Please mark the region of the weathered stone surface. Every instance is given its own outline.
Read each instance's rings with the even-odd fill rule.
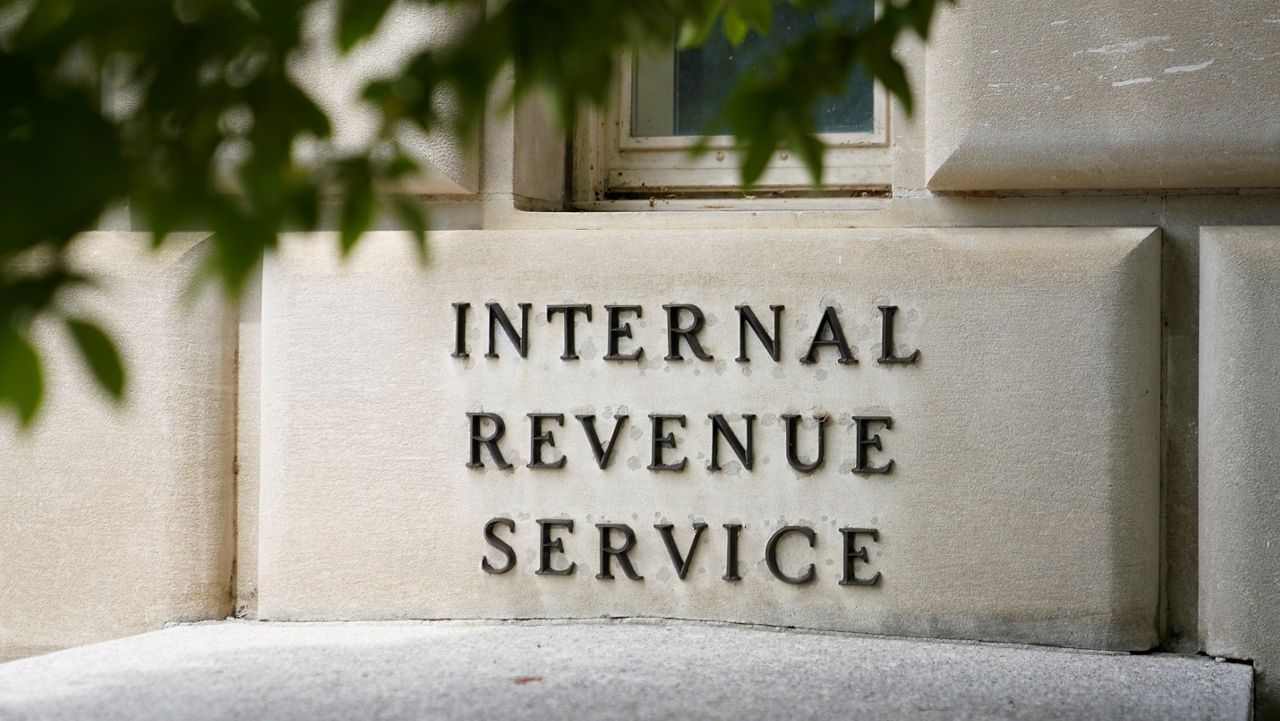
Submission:
[[[1255,660],[1259,673],[1259,710],[1262,718],[1280,718],[1280,530],[1280,446],[1276,445],[1280,429],[1280,258],[1280,227],[1215,227],[1201,230],[1200,414],[1199,442],[1200,486],[1200,630],[1205,650],[1211,654]]]
[[[792,719],[1249,719],[1253,676],[1248,665],[1217,663],[1205,658],[1062,651],[1042,648],[898,640],[708,624],[599,622],[489,624],[456,622],[284,624],[225,622],[186,626],[0,666],[0,716],[17,721],[68,719],[307,719],[493,719],[605,718]]]
[[[183,301],[202,251],[195,237],[173,239],[163,252],[150,254],[148,233],[91,233],[78,240],[73,263],[102,281],[101,289],[80,291],[65,300],[67,307],[100,321],[118,342],[130,373],[130,390],[124,406],[116,410],[94,383],[61,326],[39,327],[36,338],[44,352],[47,402],[31,433],[19,433],[7,422],[0,436],[0,660],[151,630],[173,620],[219,618],[228,613],[232,555],[234,333],[225,305],[214,293]]]
[[[376,79],[395,76],[414,54],[426,48],[440,46],[457,37],[475,15],[470,7],[440,4],[394,3],[374,34],[366,38],[344,56],[336,45],[335,19],[337,2],[318,4],[307,21],[307,50],[292,59],[290,70],[298,82],[329,117],[333,125],[332,143],[309,150],[340,155],[365,153],[376,133],[379,116],[360,96],[365,84]],[[421,173],[401,184],[400,191],[425,194],[464,195],[478,193],[480,181],[479,141],[460,142],[446,131],[425,133],[405,127],[399,130],[397,138],[420,165]],[[455,110],[450,98],[441,97],[440,113],[447,120]]]
[[[942,15],[928,48],[926,95],[926,172],[929,187],[938,190],[1083,188],[1275,187],[1280,184],[1280,78],[1272,69],[1280,56],[1274,39],[1280,12],[1269,0],[1245,0],[1227,3],[1211,0],[1089,0],[1069,4],[1008,1],[964,3]]]
[[[253,618],[256,614],[257,555],[259,508],[259,468],[261,431],[259,427],[260,395],[260,331],[261,301],[260,277],[255,277],[246,289],[239,308],[236,391],[235,566],[234,608],[236,617]]]
[[[264,274],[262,333],[262,431],[259,613],[263,619],[644,616],[690,617],[909,635],[1021,641],[1112,649],[1146,649],[1155,643],[1158,554],[1158,235],[1147,229],[962,230],[956,229],[720,233],[435,232],[425,268],[402,235],[371,235],[343,266],[329,237],[291,238]],[[782,413],[829,413],[826,465],[808,476],[788,467]],[[662,303],[697,303],[707,315],[702,340],[714,361],[668,361]],[[502,413],[509,431],[501,446],[513,470],[468,468],[468,411]],[[742,433],[741,413],[757,414],[755,468],[748,472],[721,442],[723,472],[709,472],[710,414],[720,412]],[[781,361],[774,364],[751,336],[751,363],[737,363],[739,303],[750,303],[770,328],[769,304],[784,304]],[[630,557],[643,581],[600,580],[598,523],[628,523],[638,536]],[[498,329],[496,358],[485,358],[484,302],[499,301],[519,322],[516,302],[532,302],[528,359],[521,359]],[[842,366],[828,347],[815,365],[799,363],[825,306],[835,306],[859,362]],[[890,475],[852,474],[854,414],[892,416],[871,463],[895,462]],[[644,363],[605,362],[605,303],[644,306],[622,351],[644,346]],[[671,460],[688,456],[684,472],[651,472],[651,412],[688,415]],[[842,586],[841,527],[879,529],[880,541],[857,537],[870,554],[858,575],[884,574],[876,587]],[[780,568],[795,576],[811,561],[818,578],[805,586],[782,583],[765,567],[765,542],[784,524],[813,527],[816,546],[794,535],[781,547]],[[532,412],[567,414],[546,459],[569,458],[563,469],[528,469]],[[578,563],[572,577],[538,575],[538,519],[573,519],[554,567]],[[482,537],[486,521],[512,518],[517,567],[503,576],[482,573],[481,558],[504,560]],[[576,414],[594,414],[606,441],[616,414],[629,415],[608,470],[599,470]],[[562,318],[545,321],[549,303],[593,303],[593,320],[578,320],[579,361],[563,361]],[[695,521],[709,524],[684,582],[678,579],[655,524],[671,523],[682,554],[690,545]],[[897,353],[922,352],[916,365],[879,365],[881,317],[876,305],[897,305]],[[454,358],[454,302],[471,302],[468,359]],[[727,524],[740,523],[741,582],[725,582]],[[802,460],[814,453],[815,421],[801,435]]]

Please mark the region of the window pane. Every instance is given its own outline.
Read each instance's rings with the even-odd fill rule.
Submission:
[[[752,33],[735,48],[718,32],[714,32],[703,46],[679,51],[672,49],[670,55],[648,55],[637,60],[633,99],[633,133],[638,136],[673,135],[698,135],[708,130],[723,132],[723,128],[710,128],[710,123],[736,80],[744,71],[816,27],[820,21],[817,16],[786,4],[774,6],[773,30],[765,37]],[[859,67],[850,74],[845,95],[824,97],[815,109],[815,126],[819,132],[868,132],[873,130],[873,83]],[[867,24],[874,18],[874,0],[838,0],[833,3],[835,21]]]

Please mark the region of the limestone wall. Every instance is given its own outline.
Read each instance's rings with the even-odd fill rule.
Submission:
[[[236,311],[211,296],[183,304],[198,237],[157,256],[143,253],[144,230],[118,217],[84,240],[83,262],[110,272],[109,286],[86,297],[132,359],[134,388],[124,410],[112,411],[50,329],[50,405],[31,435],[0,434],[0,657],[13,657],[154,628],[170,620],[215,617],[346,618],[608,614],[715,617],[890,633],[1218,654],[1258,663],[1260,711],[1277,714],[1275,584],[1270,446],[1272,249],[1280,221],[1279,127],[1274,3],[1109,2],[1062,5],[1003,2],[970,3],[941,17],[933,44],[902,48],[923,109],[914,119],[893,111],[893,190],[885,197],[807,201],[620,201],[595,212],[564,211],[565,138],[531,105],[491,117],[477,149],[422,141],[432,172],[418,188],[436,231],[423,267],[394,233],[372,236],[349,265],[334,262],[332,238],[291,239]],[[621,369],[584,359],[594,378],[560,361],[560,325],[536,316],[550,303],[592,303],[595,315],[583,335],[600,352],[603,305],[634,302],[647,313],[635,332],[655,359],[665,354],[663,303],[695,303],[732,331],[738,303],[787,305],[788,335],[813,333],[819,309],[840,304],[859,366],[802,366],[792,337],[786,362],[743,370],[733,338],[708,325],[715,360]],[[707,414],[756,412],[762,435],[772,410],[894,416],[884,439],[898,470],[885,484],[834,465],[827,476],[769,475],[786,460],[762,442],[758,467],[731,480],[705,471]],[[595,469],[574,415],[613,415],[621,403],[643,420],[661,404],[700,420],[679,440],[694,467],[680,474],[648,473],[647,426],[606,473]],[[556,446],[571,459],[562,471],[467,469],[468,409],[509,415],[512,463],[529,461],[528,412],[564,412]],[[533,303],[537,335],[525,365],[484,365],[484,302]],[[829,586],[843,569],[838,525],[847,523],[884,532],[865,569],[884,572],[880,587]],[[599,580],[599,523],[626,523],[639,532],[633,563],[645,581]],[[581,565],[572,581],[535,575],[537,518],[576,518],[562,558]],[[877,368],[877,304],[902,307],[902,343],[922,349],[921,366]],[[783,524],[814,527],[815,549],[793,533],[777,556],[784,572],[816,562],[814,584],[771,583],[762,545]],[[670,522],[682,550],[700,521],[710,542],[682,586],[654,525]],[[502,560],[481,529],[493,517],[511,517],[518,563],[511,576],[484,574],[479,559]],[[741,521],[751,559],[740,588],[720,582],[725,523]],[[449,357],[451,302],[471,302],[471,366]],[[339,105],[351,67],[318,90]],[[418,41],[411,32],[390,35],[391,47]]]

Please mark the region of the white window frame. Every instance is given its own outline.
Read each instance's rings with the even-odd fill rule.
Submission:
[[[801,159],[785,150],[778,151],[748,197],[739,188],[739,152],[735,149],[732,136],[712,136],[707,153],[692,157],[687,152],[698,140],[695,136],[635,137],[631,135],[634,55],[628,52],[622,55],[621,70],[604,111],[587,111],[580,119],[573,138],[573,199],[576,206],[584,209],[665,207],[691,200],[726,199],[736,208],[741,201],[768,198],[812,198],[810,177]],[[889,98],[881,84],[873,84],[873,127],[870,132],[818,134],[826,145],[822,194],[845,198],[877,194],[890,189],[892,180]]]

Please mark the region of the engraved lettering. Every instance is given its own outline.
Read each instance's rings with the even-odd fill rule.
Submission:
[[[693,523],[694,533],[687,555],[682,557],[672,534],[673,524],[655,524],[654,528],[657,529],[663,540],[670,558],[680,580],[684,580],[692,561],[703,531],[707,528],[707,524],[703,522]]]
[[[652,424],[651,462],[647,469],[653,471],[681,471],[686,467],[687,457],[683,458],[677,463],[665,463],[664,458],[664,449],[669,448],[674,449],[677,444],[674,433],[663,433],[665,421],[675,420],[681,428],[686,427],[686,416],[682,415],[656,414],[649,414]]]
[[[566,304],[562,305],[547,305],[547,318],[549,323],[556,313],[564,313],[564,349],[560,359],[565,360],[578,360],[575,332],[576,328],[576,318],[579,313],[583,314],[589,323],[592,318],[592,306],[588,304]]]
[[[883,364],[914,364],[919,360],[920,352],[917,348],[904,358],[894,355],[894,320],[898,306],[889,306],[877,306],[882,315],[882,344],[881,355],[876,362]]]
[[[705,316],[698,306],[690,304],[666,304],[662,306],[667,313],[668,354],[664,357],[666,361],[684,360],[680,350],[680,343],[682,339],[698,359],[706,361],[714,360],[713,356],[705,352],[700,343],[697,335],[703,328],[705,324]],[[680,324],[680,317],[681,313],[688,313],[693,319],[687,327]]]
[[[709,414],[712,424],[712,431],[710,461],[706,468],[711,471],[722,471],[719,459],[719,441],[722,437],[746,470],[752,470],[754,458],[753,445],[755,414],[742,414],[746,424],[746,441],[745,446],[735,433],[722,414]]]
[[[814,563],[809,563],[804,573],[799,576],[789,576],[779,568],[777,556],[777,548],[781,540],[790,533],[798,533],[806,539],[810,548],[815,547],[816,535],[811,527],[790,525],[779,528],[770,538],[766,545],[765,554],[765,561],[771,573],[778,579],[788,584],[799,585],[811,582],[815,577],[816,572]]]
[[[798,450],[798,436],[800,421],[800,416],[796,414],[784,414],[782,417],[786,424],[786,450],[788,463],[793,469],[805,473],[811,473],[821,467],[825,454],[825,426],[829,417],[824,415],[816,417],[818,424],[818,433],[817,452],[815,458],[812,462],[806,463],[800,460]]]
[[[616,415],[614,428],[607,445],[602,445],[595,427],[595,415],[577,415],[576,417],[583,427],[599,468],[606,469],[609,463],[619,435],[628,417],[627,415]]]
[[[563,528],[572,534],[575,522],[571,519],[537,519],[540,530],[539,566],[535,573],[539,575],[548,575],[567,576],[572,575],[576,567],[576,562],[570,562],[567,567],[559,569],[554,568],[552,562],[552,553],[564,553],[563,538],[552,538],[553,531],[557,528]]]
[[[881,466],[871,466],[869,459],[869,448],[883,451],[881,439],[879,434],[868,436],[868,429],[871,423],[881,424],[885,430],[892,430],[892,418],[887,416],[854,416],[856,441],[855,462],[852,472],[858,474],[887,474],[891,472],[894,465],[893,458]]]
[[[739,574],[739,558],[738,545],[739,535],[743,527],[741,524],[722,524],[726,532],[726,572],[721,578],[726,581],[738,581],[743,580]]]
[[[614,578],[611,568],[611,561],[616,558],[625,575],[630,579],[636,581],[643,580],[643,577],[636,573],[627,554],[635,546],[636,538],[632,529],[627,524],[617,524],[599,523],[595,525],[600,530],[600,572],[596,574],[596,578],[610,580]],[[622,547],[612,546],[612,534],[616,531],[622,533],[624,539]]]
[[[455,358],[468,358],[469,356],[466,345],[466,322],[468,311],[470,307],[470,303],[455,303],[451,304],[455,311],[455,345],[454,352],[450,355]]]
[[[607,350],[604,360],[609,361],[639,361],[643,354],[643,348],[639,347],[628,355],[619,351],[620,340],[632,338],[632,330],[629,322],[621,322],[622,313],[634,313],[636,318],[642,317],[642,307],[637,305],[605,305],[607,320]]]
[[[839,529],[843,538],[843,576],[839,584],[845,586],[876,586],[881,578],[881,574],[878,570],[871,578],[858,578],[856,574],[855,562],[860,560],[864,563],[870,562],[866,546],[856,547],[856,538],[859,534],[869,536],[872,542],[879,542],[879,531],[875,529],[846,527]]]
[[[470,421],[470,461],[466,464],[468,468],[477,468],[484,467],[481,457],[481,447],[486,448],[498,468],[505,470],[514,467],[505,460],[498,444],[499,440],[505,432],[505,424],[501,416],[495,413],[469,412],[466,414]],[[487,419],[494,427],[493,432],[486,435],[483,431],[483,423]]]
[[[807,364],[816,363],[818,359],[818,352],[821,347],[833,346],[837,348],[839,356],[838,363],[843,364],[856,364],[856,360],[853,355],[848,344],[841,324],[834,307],[827,306],[817,328],[807,353],[801,358],[801,362]]]
[[[751,362],[747,352],[747,330],[749,326],[774,362],[779,362],[781,349],[781,311],[785,309],[783,305],[769,305],[770,309],[773,313],[773,335],[767,332],[749,305],[743,304],[735,306],[735,310],[739,313],[739,354],[735,360],[740,363]]]
[[[527,465],[528,468],[539,469],[552,469],[564,467],[567,458],[562,455],[554,461],[546,462],[542,460],[543,445],[554,447],[555,441],[553,431],[542,431],[542,420],[552,420],[558,425],[564,427],[564,414],[538,413],[529,413],[531,436],[530,461]]]
[[[499,358],[495,348],[496,338],[496,328],[500,326],[511,344],[515,346],[522,358],[527,357],[528,347],[528,315],[531,303],[519,303],[521,318],[521,330],[517,332],[508,316],[499,304],[494,302],[489,302],[485,304],[489,312],[488,319],[488,351],[485,355],[486,358]]]
[[[511,518],[498,517],[490,520],[484,525],[484,540],[504,555],[506,560],[502,566],[498,567],[492,566],[487,556],[481,558],[481,568],[486,573],[496,575],[504,574],[512,570],[516,564],[516,555],[512,547],[504,541],[496,536],[495,528],[499,525],[507,527],[508,531],[514,533],[516,529],[515,523]]]

